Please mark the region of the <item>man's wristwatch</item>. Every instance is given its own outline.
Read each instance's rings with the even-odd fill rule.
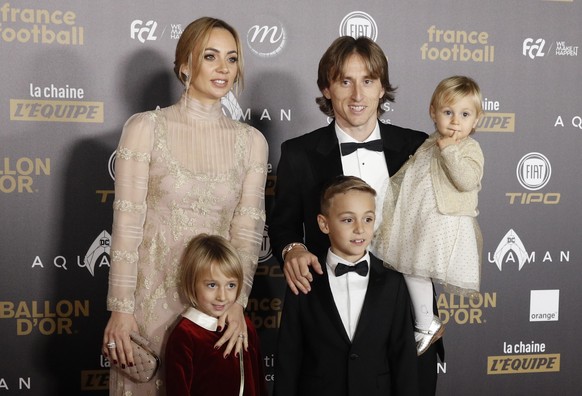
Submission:
[[[294,242],[296,243],[291,243],[285,246],[282,251],[282,257],[284,261],[285,259],[286,254],[294,248],[298,246],[302,247],[305,251],[308,251],[307,247],[303,244]]]

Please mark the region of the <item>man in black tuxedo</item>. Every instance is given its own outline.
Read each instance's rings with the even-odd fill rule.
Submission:
[[[321,201],[321,214],[316,217],[320,230],[329,236],[331,247],[322,257],[324,275],[314,277],[311,293],[297,295],[287,288],[279,332],[275,370],[274,396],[395,396],[417,396],[419,386],[415,343],[410,315],[410,298],[402,274],[384,267],[381,261],[366,250],[374,234],[375,211],[375,191],[361,179],[353,176],[337,176],[324,191]]]
[[[386,56],[378,45],[366,37],[353,38],[345,35],[335,40],[323,55],[319,64],[317,84],[323,96],[316,99],[322,112],[335,119],[330,125],[282,143],[278,167],[274,203],[269,221],[269,235],[273,251],[282,265],[289,288],[296,294],[310,292],[314,274],[324,274],[318,257],[324,257],[329,246],[329,239],[320,232],[316,219],[319,212],[319,197],[323,185],[336,176],[344,174],[360,177],[380,193],[379,198],[389,176],[394,174],[415,151],[427,137],[425,133],[378,122],[384,103],[394,101],[394,89],[390,84]],[[440,340],[418,358],[419,378],[422,395],[434,395],[436,391],[437,371],[437,349],[442,360],[445,354]],[[381,209],[381,202],[376,206]]]

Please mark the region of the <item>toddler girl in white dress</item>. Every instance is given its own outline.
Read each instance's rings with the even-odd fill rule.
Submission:
[[[481,93],[478,85],[472,79],[462,76],[452,76],[440,82],[433,93],[429,111],[437,129],[419,148],[411,159],[389,181],[383,208],[383,220],[375,236],[371,251],[384,261],[386,265],[404,274],[413,304],[415,319],[415,333],[418,355],[424,353],[432,343],[442,336],[444,328],[439,318],[433,314],[433,289],[431,280],[444,285],[446,291],[469,296],[479,291],[482,245],[482,237],[476,218],[478,214],[477,201],[483,174],[484,157],[479,145],[470,135],[474,133],[479,119],[483,114]]]

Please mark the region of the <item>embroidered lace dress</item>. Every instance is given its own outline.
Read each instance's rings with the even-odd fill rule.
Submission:
[[[115,192],[110,271],[107,304],[109,310],[134,314],[141,334],[150,341],[150,346],[162,356],[172,323],[187,305],[185,301],[181,301],[177,291],[177,273],[182,252],[191,238],[200,233],[220,235],[231,241],[241,256],[244,269],[244,284],[239,302],[246,306],[258,260],[265,222],[264,192],[267,170],[268,147],[264,136],[256,129],[224,116],[220,102],[209,107],[183,95],[179,102],[170,107],[133,115],[125,124],[117,151]],[[111,369],[110,394],[127,396],[164,395],[163,369],[158,371],[157,377],[145,384],[134,383]]]
[[[439,213],[431,177],[431,160],[434,150],[439,150],[432,141],[427,141],[416,153],[406,168],[406,172],[395,175],[387,190],[383,211],[383,222],[375,236],[372,252],[384,261],[386,265],[404,274],[431,278],[435,282],[442,284],[447,292],[469,296],[479,291],[480,281],[482,239],[480,229],[474,216],[462,215],[444,215]]]

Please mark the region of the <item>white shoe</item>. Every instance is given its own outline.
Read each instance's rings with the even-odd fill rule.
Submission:
[[[416,327],[414,333],[416,342],[417,356],[421,355],[435,342],[440,338],[441,338],[444,332],[444,326],[441,321],[437,316],[433,316],[433,320],[432,320],[428,330],[423,330]]]

